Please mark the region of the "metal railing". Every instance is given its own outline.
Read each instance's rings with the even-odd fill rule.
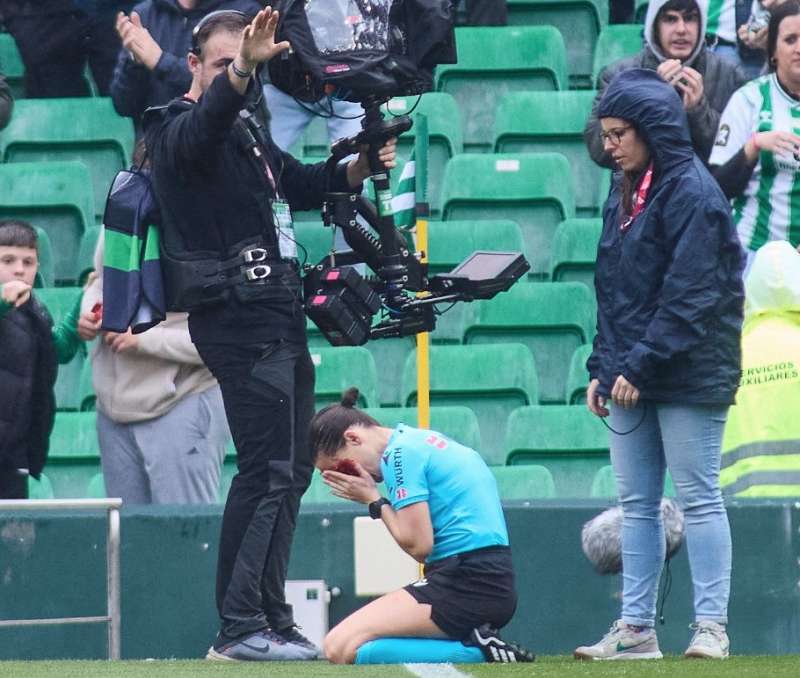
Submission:
[[[119,510],[122,505],[122,500],[118,498],[104,499],[40,500],[0,500],[0,512],[16,512],[50,510],[107,510],[107,536],[106,553],[107,575],[107,614],[103,616],[69,617],[59,618],[0,620],[0,628],[14,627],[104,623],[108,624],[108,655],[110,660],[120,660],[120,647],[121,643],[120,576],[119,548],[120,544],[120,521]]]

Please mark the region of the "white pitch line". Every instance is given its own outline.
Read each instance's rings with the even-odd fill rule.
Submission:
[[[453,665],[448,663],[442,664],[420,663],[408,663],[403,666],[411,673],[419,678],[471,678],[470,674],[464,673],[456,669]]]

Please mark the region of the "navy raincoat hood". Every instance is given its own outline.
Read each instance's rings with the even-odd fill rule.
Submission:
[[[642,213],[622,232],[621,180],[615,182],[605,206],[603,231],[599,245],[595,279],[598,307],[597,336],[587,366],[592,378],[600,379],[599,393],[608,397],[619,374],[640,389],[642,399],[691,404],[732,404],[740,377],[740,339],[744,297],[742,281],[744,258],[734,226],[728,201],[692,148],[686,115],[678,94],[652,70],[634,69],[620,73],[609,85],[598,107],[599,117],[617,117],[632,123],[649,147],[654,166],[653,180]]]

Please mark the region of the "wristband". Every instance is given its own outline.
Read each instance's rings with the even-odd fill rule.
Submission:
[[[252,70],[248,71],[244,71],[240,69],[236,66],[235,61],[232,61],[230,65],[235,75],[241,79],[245,79],[249,78],[252,74]]]
[[[759,143],[758,145],[757,136],[758,132],[753,132],[750,138],[750,140],[753,144],[757,151],[761,150]]]

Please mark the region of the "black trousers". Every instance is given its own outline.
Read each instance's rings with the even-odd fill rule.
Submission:
[[[26,473],[21,473],[18,469],[10,467],[0,466],[0,499],[28,499],[28,488],[27,484],[28,476]]]
[[[109,96],[111,82],[121,44],[115,28],[115,13],[105,12],[91,18],[81,12],[56,12],[52,14],[13,17],[6,20],[7,27],[17,43],[25,68],[25,94],[30,98],[75,97],[89,96],[91,92],[83,75],[87,62],[100,96]]]
[[[220,384],[227,417],[237,452],[238,473],[234,476],[224,510],[219,549],[216,591],[216,599],[224,637],[235,638],[270,627],[279,630],[294,624],[292,609],[285,601],[284,590],[289,558],[301,497],[309,486],[313,470],[309,445],[309,425],[314,412],[314,368],[306,343],[276,342],[239,346],[196,343],[200,355]]]

